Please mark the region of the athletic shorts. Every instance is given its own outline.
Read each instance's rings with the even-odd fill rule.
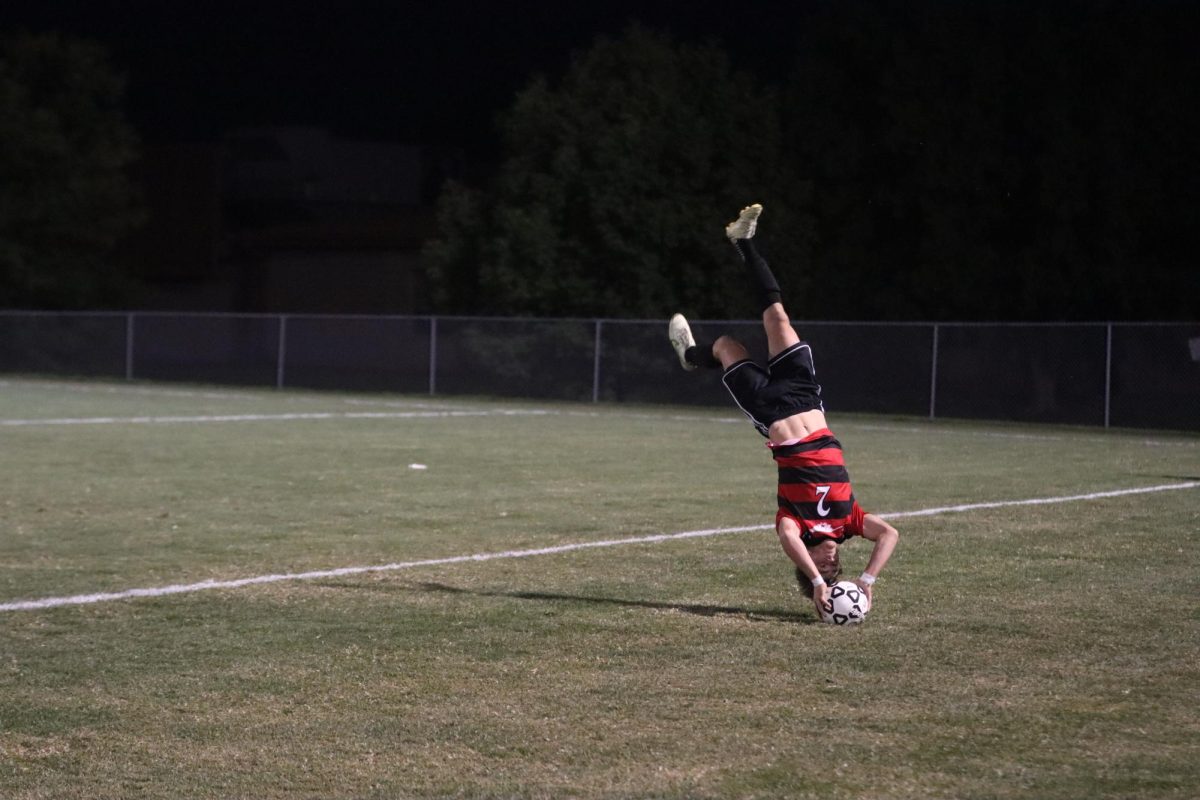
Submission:
[[[822,387],[816,382],[811,349],[807,343],[801,342],[788,348],[769,361],[766,370],[748,358],[729,366],[722,379],[737,405],[748,417],[760,433],[767,438],[771,423],[802,412],[817,409],[824,410],[820,395]]]

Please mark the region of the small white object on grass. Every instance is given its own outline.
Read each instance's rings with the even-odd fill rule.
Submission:
[[[413,463],[409,465],[409,469],[418,470],[424,470],[428,467],[424,464],[417,463]]]

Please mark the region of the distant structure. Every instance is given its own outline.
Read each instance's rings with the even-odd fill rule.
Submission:
[[[284,127],[236,129],[218,143],[162,145],[148,148],[139,173],[150,221],[122,250],[146,288],[139,305],[145,309],[304,313],[420,313],[428,311],[427,284],[419,255],[422,243],[433,234],[433,203],[442,181],[461,172],[462,155],[423,146],[341,140],[320,129]]]

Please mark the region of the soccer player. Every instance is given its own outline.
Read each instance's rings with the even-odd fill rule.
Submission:
[[[744,208],[725,231],[744,261],[762,301],[762,318],[768,342],[769,359],[765,369],[750,359],[746,346],[726,334],[711,342],[696,343],[686,319],[678,313],[669,322],[669,339],[684,369],[723,368],[723,382],[736,403],[765,438],[778,467],[778,508],[775,528],[782,547],[795,566],[797,581],[819,611],[828,604],[829,587],[842,575],[839,546],[852,536],[861,536],[875,543],[864,572],[854,581],[873,602],[873,584],[897,545],[898,531],[880,517],[866,512],[857,504],[843,459],[842,446],[827,426],[820,387],[816,382],[811,347],[798,337],[782,304],[779,286],[766,261],[757,252],[752,241],[763,206],[756,204]]]

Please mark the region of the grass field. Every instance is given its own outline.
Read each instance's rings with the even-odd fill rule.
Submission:
[[[772,533],[774,464],[749,424],[728,411],[12,380],[0,384],[0,798],[394,798],[398,797],[685,798],[1196,798],[1200,788],[1200,438],[1188,435],[831,416],[863,506],[895,519],[901,545],[878,585],[872,616],[857,629],[818,625]],[[861,541],[846,545],[847,571],[857,575],[870,547]],[[190,590],[159,596],[102,596],[175,585]],[[22,602],[91,595],[43,608]],[[699,530],[707,535],[623,542]],[[271,582],[229,585],[229,581],[273,575]],[[1133,495],[1079,496],[1160,487]]]

